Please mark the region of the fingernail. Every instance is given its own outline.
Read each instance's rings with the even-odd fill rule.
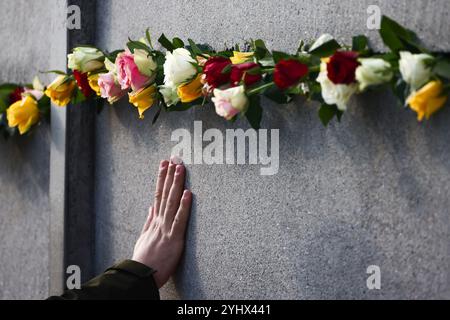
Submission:
[[[183,162],[181,158],[175,155],[173,157],[172,155],[170,159],[171,163],[178,165],[184,164],[183,163]]]
[[[184,190],[183,195],[184,198],[188,198],[190,195],[191,194],[189,190]]]
[[[177,165],[176,169],[176,173],[179,174],[183,171],[183,166],[181,165]]]
[[[166,160],[162,160],[164,161],[161,161],[160,166],[161,169],[167,168],[166,167],[168,163]]]

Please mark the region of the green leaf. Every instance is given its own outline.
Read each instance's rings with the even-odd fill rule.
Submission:
[[[145,51],[149,53],[151,52],[151,50],[147,45],[140,41],[136,41],[130,40],[127,44],[127,46],[133,54],[135,49],[140,49]]]
[[[86,99],[86,98],[83,94],[81,90],[77,87],[75,90],[75,92],[71,99],[71,103],[72,105],[76,105],[85,101]]]
[[[448,60],[443,59],[439,59],[435,65],[433,69],[433,72],[437,75],[446,79],[450,79],[450,61]]]
[[[366,36],[362,35],[358,35],[358,36],[353,37],[352,42],[352,50],[355,51],[360,52],[364,51],[368,49],[368,40]]]
[[[192,39],[188,39],[188,42],[191,49],[195,56],[196,55],[202,55],[203,53],[202,51]]]
[[[313,50],[309,52],[310,54],[321,58],[330,56],[341,47],[338,42],[334,39],[324,43],[318,47]]]
[[[231,72],[232,68],[232,64],[231,63],[229,64],[222,69],[221,74],[226,74]]]
[[[338,120],[339,121],[340,121],[343,114],[343,112],[336,107],[338,106],[334,105],[322,104],[318,112],[319,117],[321,121],[324,126],[327,126],[332,119],[336,116]]]
[[[272,53],[273,59],[275,63],[275,64],[282,60],[289,59],[291,56],[288,54],[283,52],[277,51],[273,51]]]
[[[41,99],[38,102],[38,109],[41,111],[39,112],[45,116],[48,116],[50,113],[50,107],[51,105],[49,96],[43,95]]]
[[[162,33],[158,40],[159,43],[166,49],[171,52],[175,49],[171,41],[163,34]]]
[[[304,51],[305,49],[305,44],[304,40],[300,40],[299,44],[297,48],[297,54],[298,54]]]
[[[267,49],[263,40],[259,39],[258,39],[254,41],[253,42],[252,44],[255,57],[259,60],[264,58],[268,53],[268,49]]]
[[[270,88],[264,92],[264,95],[271,100],[279,104],[286,104],[292,101],[292,97],[289,95],[285,93],[276,87],[272,87]]]
[[[66,75],[66,72],[59,70],[50,70],[48,71],[38,71],[41,73],[45,74],[54,73],[60,75]]]
[[[409,95],[410,91],[410,87],[404,80],[400,78],[395,82],[393,82],[392,88],[394,94],[397,98],[401,106],[405,106],[405,104],[406,100]]]
[[[412,31],[405,28],[393,20],[386,16],[382,16],[381,25],[379,32],[382,39],[385,45],[392,51],[396,53],[403,50],[410,51],[414,53],[424,52],[428,51],[422,47],[421,48],[420,42],[416,34]]]
[[[176,49],[177,48],[184,48],[184,43],[180,38],[176,37],[174,37],[172,43],[173,43],[173,47]]]
[[[253,129],[257,130],[260,129],[260,125],[262,118],[262,109],[260,103],[260,96],[256,95],[251,97],[250,96],[250,101],[249,106],[246,113],[245,114],[246,117]]]
[[[146,31],[146,38],[150,48],[153,49],[153,46],[151,38],[149,31],[149,28],[147,28]]]
[[[0,84],[0,90],[7,90],[12,92],[13,91],[17,88],[20,87],[19,85],[11,83],[3,83],[5,84]]]
[[[154,125],[158,119],[161,113],[162,109],[162,108],[161,104],[157,104],[159,105],[159,108],[155,114],[155,116],[154,116],[152,121],[152,125]]]

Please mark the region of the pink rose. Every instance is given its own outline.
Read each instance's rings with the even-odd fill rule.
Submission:
[[[215,105],[216,113],[227,120],[231,120],[234,116],[238,114],[240,111],[234,108],[230,102],[225,100],[216,100]]]
[[[117,83],[113,73],[109,72],[111,73],[101,74],[99,75],[98,84],[100,89],[101,97],[103,98],[107,98],[109,103],[113,103],[120,99],[126,92],[126,90],[122,90],[121,86]]]
[[[248,99],[245,93],[245,90],[243,86],[239,86],[237,87],[233,87],[225,90],[215,89],[214,92],[214,96],[212,100],[215,106],[216,112],[219,116],[223,117],[227,120],[231,120],[235,116],[240,113],[244,113],[248,105]]]
[[[135,62],[134,57],[129,51],[125,51],[118,55],[115,62],[117,70],[117,75],[118,81],[122,89],[126,90],[131,87],[134,92],[146,86],[150,82],[150,78],[140,73],[139,69]]]

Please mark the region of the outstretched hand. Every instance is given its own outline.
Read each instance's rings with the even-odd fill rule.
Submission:
[[[159,173],[156,187],[154,203],[149,209],[149,213],[139,238],[135,246],[132,260],[142,263],[155,270],[154,277],[156,283],[159,289],[164,285],[175,271],[184,248],[186,226],[189,218],[192,200],[192,195],[190,191],[184,189],[185,179],[185,168],[183,164],[176,165],[173,160],[169,161],[164,160],[160,164]]]

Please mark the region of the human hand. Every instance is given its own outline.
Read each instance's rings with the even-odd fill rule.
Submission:
[[[135,246],[132,260],[142,263],[157,271],[153,275],[158,288],[161,288],[175,271],[184,248],[185,236],[185,232],[190,212],[192,200],[192,195],[190,191],[184,189],[185,177],[185,168],[183,164],[178,165],[174,163],[165,160],[160,163],[159,173],[155,193],[154,205],[150,207],[149,213],[140,236]]]

